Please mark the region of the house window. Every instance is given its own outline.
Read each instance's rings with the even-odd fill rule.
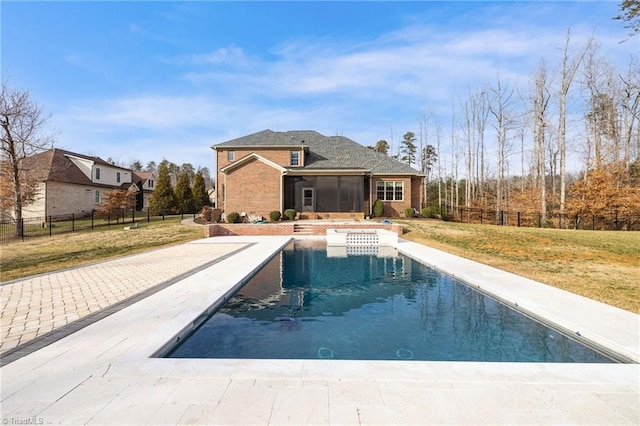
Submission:
[[[228,161],[234,161],[235,157],[235,151],[230,151],[232,150],[228,151]]]
[[[299,160],[299,152],[297,151],[291,151],[290,156],[290,165],[293,166],[298,166],[300,165]]]
[[[121,181],[121,173],[119,172],[117,172],[116,177],[117,182],[120,183]]]
[[[152,180],[147,181],[149,182],[149,187],[152,188],[153,188],[154,184],[154,181]]]
[[[95,172],[95,176],[96,180],[100,180],[101,171],[100,168],[96,168]]]
[[[376,192],[377,198],[383,201],[404,201],[404,182],[400,181],[385,181],[387,182],[378,181],[376,184]]]
[[[95,191],[95,203],[98,204],[100,203],[100,191]]]

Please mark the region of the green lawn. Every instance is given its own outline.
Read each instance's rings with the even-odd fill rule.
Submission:
[[[16,241],[0,246],[1,254],[1,280],[5,281],[35,274],[48,272],[148,250],[164,246],[181,243],[201,238],[205,235],[202,227],[181,226],[179,218],[172,218],[164,221],[140,222],[138,229],[124,230],[124,225],[115,226],[88,231],[68,233],[46,237],[29,238],[24,241]]]
[[[640,232],[610,231],[586,231],[506,227],[487,225],[455,223],[421,219],[401,222],[406,226],[405,238],[511,272],[640,314]]]

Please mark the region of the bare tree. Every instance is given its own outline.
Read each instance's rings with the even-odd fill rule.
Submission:
[[[640,157],[640,75],[638,72],[638,62],[636,57],[630,61],[628,70],[625,76],[620,75],[621,85],[621,115],[622,113],[621,133],[623,140],[623,159],[628,171],[628,165],[633,159],[638,160]],[[635,137],[635,148],[633,143]]]
[[[1,131],[0,161],[2,165],[2,179],[8,179],[9,184],[2,187],[9,187],[12,198],[10,202],[13,212],[13,218],[18,225],[16,231],[19,236],[23,208],[30,200],[35,186],[23,168],[23,162],[25,158],[47,150],[53,147],[53,137],[46,133],[45,126],[50,116],[44,115],[39,105],[31,99],[29,92],[11,88],[6,80],[3,80],[0,96],[0,123]]]
[[[566,41],[563,52],[561,75],[561,82],[559,102],[558,146],[560,158],[560,213],[564,213],[566,198],[566,108],[568,94],[576,73],[589,49],[593,39],[589,40],[586,47],[570,59],[569,54],[569,48],[571,31],[569,27],[567,31]]]
[[[494,118],[493,126],[496,132],[497,168],[496,191],[496,212],[499,213],[503,208],[506,193],[504,185],[508,166],[507,161],[509,133],[513,125],[513,114],[512,110],[513,96],[515,90],[508,81],[504,85],[501,81],[499,75],[497,75],[496,84],[490,87],[492,98],[489,105],[489,109]]]
[[[542,59],[538,70],[534,76],[533,118],[533,160],[533,170],[535,186],[539,189],[540,195],[540,212],[542,215],[542,225],[546,222],[547,207],[546,202],[545,143],[546,130],[548,123],[548,109],[550,97],[548,78],[545,61]]]

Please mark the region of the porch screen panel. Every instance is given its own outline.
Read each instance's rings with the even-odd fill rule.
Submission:
[[[316,178],[316,211],[323,212],[339,212],[339,180],[337,176],[320,176]]]
[[[340,179],[340,192],[339,196],[340,208],[339,212],[358,212],[362,211],[364,183],[364,178],[360,176],[342,176]]]

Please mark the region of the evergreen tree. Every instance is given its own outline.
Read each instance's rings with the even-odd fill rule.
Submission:
[[[417,148],[415,144],[416,140],[415,134],[412,132],[406,132],[403,137],[401,151],[404,155],[400,159],[405,162],[410,166],[416,161],[416,154]]]
[[[176,205],[176,201],[174,192],[171,186],[171,179],[169,165],[170,164],[167,160],[163,160],[158,167],[158,173],[155,187],[150,199],[150,206],[151,214],[157,215],[164,214],[168,214],[174,212]]]
[[[387,141],[382,139],[377,142],[374,149],[377,152],[382,153],[386,155],[388,154],[389,146],[388,142]]]
[[[129,168],[135,172],[140,172],[143,170],[143,166],[141,162],[138,160],[136,160],[132,162]]]
[[[183,170],[178,176],[175,189],[175,197],[177,202],[178,208],[180,213],[195,213],[195,204],[192,190],[190,184],[189,173]]]
[[[199,211],[205,206],[211,205],[211,203],[206,187],[204,178],[202,173],[199,169],[195,174],[193,190],[192,189],[195,207],[195,211]]]

